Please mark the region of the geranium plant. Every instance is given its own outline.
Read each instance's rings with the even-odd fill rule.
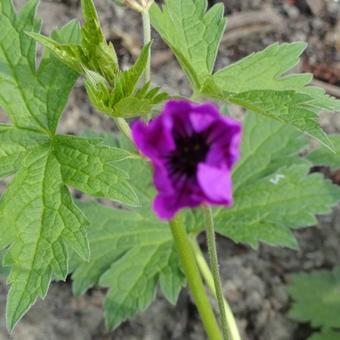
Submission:
[[[0,0],[0,104],[12,123],[0,124],[0,175],[13,177],[0,202],[0,242],[9,285],[6,320],[10,332],[39,297],[44,298],[52,280],[63,280],[72,273],[74,294],[81,294],[92,286],[108,287],[104,313],[108,328],[112,329],[148,306],[154,298],[158,286],[169,301],[175,304],[182,288],[188,283],[208,337],[213,340],[226,339],[240,340],[240,336],[231,308],[223,296],[218,270],[215,232],[256,249],[260,241],[274,246],[299,247],[292,230],[315,224],[315,214],[326,213],[340,200],[340,190],[320,174],[309,172],[318,153],[336,160],[333,140],[319,127],[318,116],[319,111],[340,111],[340,102],[310,84],[312,75],[286,73],[297,64],[306,46],[303,42],[275,44],[234,64],[215,71],[215,59],[226,24],[223,5],[219,3],[207,10],[207,0],[165,0],[162,6],[150,0],[123,0],[117,1],[141,13],[143,20],[144,46],[134,65],[124,71],[120,69],[114,47],[106,41],[92,0],[82,0],[83,26],[74,20],[47,37],[40,34],[41,22],[36,16],[37,0],[29,0],[18,14],[10,0]],[[96,109],[114,120],[121,134],[72,136],[57,134],[59,120],[75,82],[81,76],[84,80],[89,100]],[[186,98],[165,92],[150,80],[150,60],[152,56],[151,25],[171,49],[192,87],[192,97]],[[94,201],[74,202],[69,188],[75,188],[90,196],[110,199],[118,204],[108,208]],[[206,262],[197,240],[198,235],[206,231],[210,265]],[[232,103],[248,110],[239,122],[227,106]],[[309,156],[307,151],[308,135],[319,141],[321,146]],[[214,312],[203,283],[217,299],[219,310]],[[37,62],[37,42],[45,47],[41,59]]]

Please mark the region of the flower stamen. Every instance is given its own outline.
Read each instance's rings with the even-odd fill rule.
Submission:
[[[192,178],[195,174],[197,170],[197,167],[200,162],[204,162],[210,147],[207,141],[207,136],[206,132],[198,133],[194,132],[189,135],[183,135],[175,134],[174,138],[176,147],[175,150],[166,156],[167,160],[167,164],[169,171],[173,174],[177,174],[184,175],[187,177]]]

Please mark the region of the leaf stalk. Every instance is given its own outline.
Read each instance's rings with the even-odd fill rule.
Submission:
[[[124,118],[117,117],[113,119],[118,129],[132,142],[133,142],[132,134],[131,129],[128,123]]]
[[[144,45],[144,46],[148,45],[151,41],[151,30],[150,15],[148,10],[144,10],[142,13],[143,25]],[[149,82],[151,77],[151,56],[149,51],[147,64],[144,75],[144,79],[145,83]]]
[[[200,271],[209,289],[216,298],[217,296],[213,276],[211,272],[207,262],[203,254],[201,249],[198,244],[196,238],[191,238],[191,243],[196,260]],[[228,327],[230,334],[231,340],[241,340],[241,338],[236,321],[230,306],[225,298],[223,298],[226,319],[228,323]]]
[[[222,340],[222,336],[217,322],[211,306],[204,286],[202,280],[188,236],[186,232],[182,217],[178,214],[174,219],[169,222],[176,246],[180,259],[185,274],[195,302],[206,332],[211,340]]]
[[[204,220],[206,227],[206,232],[207,238],[210,263],[216,296],[219,308],[223,335],[224,340],[230,339],[229,333],[229,329],[227,320],[222,288],[219,271],[217,252],[216,245],[214,225],[212,210],[210,206],[206,205],[202,207],[204,216]]]

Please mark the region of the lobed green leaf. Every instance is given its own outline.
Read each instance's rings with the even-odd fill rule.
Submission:
[[[295,43],[274,44],[262,51],[251,55],[239,61],[218,71],[212,76],[206,78],[200,90],[203,95],[236,104],[255,112],[265,115],[289,125],[316,138],[327,147],[333,151],[334,147],[327,135],[322,129],[318,121],[318,114],[320,110],[329,111],[340,111],[340,101],[325,94],[324,90],[316,87],[308,86],[313,78],[310,74],[285,74],[297,64],[307,44],[300,42]]]
[[[29,130],[21,129],[11,126],[3,124],[0,124],[0,175],[1,177],[10,175],[16,172],[20,168],[25,155],[29,151],[39,146],[48,142],[48,136]]]
[[[234,194],[234,204],[232,208],[215,210],[216,230],[223,235],[229,237],[236,242],[246,243],[256,248],[260,240],[269,244],[297,248],[297,243],[291,229],[312,225],[316,222],[315,215],[328,212],[340,199],[340,190],[319,174],[308,175],[311,164],[307,160],[299,156],[299,152],[306,144],[306,140],[294,129],[286,125],[254,113],[248,113],[245,119],[240,161],[233,172]]]
[[[65,279],[68,272],[67,263],[67,253],[66,244],[68,244],[84,258],[89,258],[89,253],[85,229],[86,219],[77,207],[73,205],[71,197],[67,189],[63,184],[60,166],[47,144],[28,153],[24,161],[25,166],[19,170],[0,202],[0,232],[2,236],[0,240],[0,248],[11,246],[6,253],[4,259],[4,265],[12,268],[7,280],[11,285],[8,296],[7,305],[7,327],[11,330],[22,316],[35,301],[37,297],[45,297],[51,279]]]
[[[288,289],[290,294],[294,301],[289,313],[291,318],[300,322],[310,322],[312,326],[318,328],[320,327],[325,330],[329,330],[332,328],[340,328],[340,322],[339,317],[340,311],[340,268],[336,268],[332,271],[321,270],[308,273],[299,273],[291,276],[291,282]],[[315,336],[316,339],[320,339],[320,336]]]
[[[247,243],[256,249],[260,240],[272,245],[286,246],[292,248],[297,248],[297,243],[291,229],[314,225],[316,221],[315,214],[329,213],[331,207],[335,206],[340,199],[340,190],[319,174],[308,175],[310,164],[301,164],[279,169],[270,175],[253,183],[239,188],[234,194],[234,204],[232,208],[219,210],[216,216],[217,231],[237,242]]]
[[[198,90],[201,86],[202,79],[212,74],[220,42],[226,26],[226,21],[224,17],[224,8],[222,4],[217,4],[207,11],[208,0],[188,0],[182,1],[170,0],[166,0],[163,6],[153,5],[150,10],[151,22],[153,26],[172,50],[191,83],[194,88]]]
[[[3,264],[9,272],[8,281],[11,285],[8,296],[6,317],[8,329],[11,330],[38,297],[44,298],[51,280],[56,279],[65,279],[68,272],[68,249],[71,248],[83,258],[88,259],[89,251],[86,233],[87,220],[83,214],[74,204],[66,185],[72,185],[79,189],[99,197],[103,197],[129,204],[136,204],[137,198],[129,183],[123,170],[118,170],[113,164],[130,156],[127,152],[103,145],[99,142],[77,137],[55,135],[59,120],[78,75],[48,51],[44,50],[39,67],[35,65],[36,49],[35,41],[26,31],[38,33],[40,29],[40,21],[35,19],[36,1],[29,1],[19,14],[16,13],[11,0],[3,0],[0,4],[0,31],[5,34],[0,35],[0,105],[7,113],[13,125],[0,124],[0,176],[14,175],[12,180],[0,201],[0,250],[3,255]],[[79,39],[79,25],[73,21],[61,29],[52,33],[52,37],[61,44],[76,43]],[[85,10],[91,12],[91,7]]]
[[[79,189],[92,196],[109,198],[117,202],[133,205],[138,205],[138,199],[128,180],[126,173],[112,165],[129,157],[130,153],[118,148],[113,148],[106,146],[99,141],[79,137],[69,136],[56,136],[54,140],[55,145],[54,150],[55,155],[62,168],[62,174],[64,183]]]
[[[286,124],[294,127],[300,131],[304,132],[317,139],[331,150],[333,150],[333,146],[327,134],[321,129],[315,109],[311,105],[312,98],[306,95],[292,91],[253,90],[255,91],[245,92],[230,97],[230,101],[253,111],[275,119]]]
[[[295,42],[291,43],[274,43],[262,51],[253,54],[216,72],[213,76],[214,83],[226,92],[235,93],[239,93],[259,90],[282,91],[289,91],[293,90],[301,94],[307,95],[311,97],[314,106],[328,110],[333,110],[340,109],[340,103],[336,99],[326,95],[324,90],[320,88],[309,86],[313,78],[311,74],[285,74],[290,70],[296,66],[299,62],[299,58],[307,46],[305,42]]]
[[[127,211],[112,209],[93,203],[82,203],[80,206],[91,222],[88,231],[92,256],[89,262],[79,261],[74,265],[76,269],[73,274],[73,288],[76,294],[80,294],[89,288],[95,285],[109,288],[105,303],[105,316],[109,329],[117,327],[120,323],[136,314],[139,310],[144,310],[154,299],[158,282],[160,283],[162,290],[170,302],[175,303],[179,293],[184,284],[184,277],[179,267],[177,255],[175,251],[172,236],[168,226],[158,220],[147,211]]]
[[[243,131],[241,147],[241,154],[239,162],[236,165],[233,175],[234,192],[240,187],[245,186],[249,183],[254,183],[258,180],[270,175],[278,169],[287,166],[302,162],[299,153],[308,143],[305,137],[294,129],[286,125],[254,113],[247,113],[243,123]]]

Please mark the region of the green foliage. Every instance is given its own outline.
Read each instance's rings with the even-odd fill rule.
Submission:
[[[82,203],[80,206],[90,221],[88,231],[91,253],[91,258],[89,262],[79,260],[73,265],[76,269],[73,275],[73,289],[76,294],[80,294],[95,285],[109,288],[105,303],[105,315],[107,324],[110,329],[117,327],[122,322],[136,314],[139,310],[143,310],[153,301],[159,283],[163,293],[171,303],[175,303],[179,293],[184,284],[184,278],[179,266],[171,233],[166,223],[161,222],[151,214],[149,207],[140,211],[128,211],[108,208],[94,203]]]
[[[97,140],[92,140],[71,136],[56,136],[54,140],[55,145],[54,152],[57,159],[62,167],[61,170],[63,179],[65,183],[78,189],[92,196],[109,198],[114,201],[131,205],[135,205],[138,201],[136,194],[129,183],[128,176],[125,171],[119,169],[114,165],[121,161],[130,157],[130,153],[118,148],[111,148],[102,144]]]
[[[201,90],[204,95],[214,98],[237,104],[255,112],[265,115],[289,125],[316,138],[329,148],[333,150],[333,146],[327,135],[321,128],[318,122],[318,114],[319,110],[331,111],[340,110],[340,101],[325,94],[324,89],[308,86],[313,78],[310,74],[285,74],[298,63],[299,57],[306,47],[305,43],[297,42],[288,44],[274,44],[262,51],[251,55],[234,64],[224,68],[205,80]]]
[[[309,273],[300,273],[292,275],[289,287],[289,292],[293,300],[292,306],[289,312],[291,318],[300,322],[310,322],[313,327],[322,329],[322,333],[316,333],[308,340],[331,340],[339,339],[340,333],[335,331],[340,327],[340,268],[336,268],[332,271],[316,271]]]
[[[248,113],[245,120],[240,162],[235,169],[233,174],[234,192],[234,204],[232,208],[224,209],[217,209],[215,213],[217,231],[237,242],[247,243],[256,248],[260,240],[269,244],[297,248],[297,243],[291,229],[312,225],[316,223],[314,215],[328,212],[340,199],[340,190],[319,174],[308,175],[310,164],[307,160],[298,156],[300,150],[306,144],[306,140],[294,129],[283,124],[253,113]]]
[[[312,99],[310,96],[292,91],[253,90],[255,91],[244,92],[230,97],[230,101],[253,111],[264,115],[289,125],[293,126],[302,132],[304,132],[317,139],[330,149],[333,150],[333,146],[329,139],[327,134],[321,129],[315,109],[311,104]]]
[[[81,29],[81,39],[71,44],[66,44],[33,32],[28,34],[49,49],[64,63],[80,74],[84,74],[87,93],[92,104],[96,109],[113,117],[133,117],[142,115],[150,112],[153,107],[158,104],[169,98],[167,94],[163,92],[157,87],[151,89],[149,83],[140,88],[136,88],[145,70],[151,48],[151,44],[146,45],[133,66],[129,69],[125,71],[121,71],[118,66],[117,57],[113,47],[111,43],[107,44],[103,33],[101,29],[98,17],[92,0],[82,0],[82,5],[84,21],[84,25]]]
[[[0,72],[0,105],[7,113],[15,127],[45,133],[55,132],[60,115],[68,98],[69,93],[77,77],[75,73],[67,70],[65,66],[60,63],[55,62],[54,58],[45,52],[38,72],[35,68],[35,43],[24,34],[25,30],[39,32],[41,23],[34,15],[37,1],[29,1],[16,18],[12,3],[8,0],[1,1],[0,14],[1,18],[0,25],[0,31],[5,32],[0,41],[0,61],[1,65]],[[62,35],[64,40],[73,41],[77,39],[77,26],[74,22],[64,27]],[[63,84],[62,88],[57,84]]]
[[[56,136],[55,131],[71,90],[77,78],[77,74],[62,63],[49,52],[45,50],[38,70],[35,63],[36,51],[35,41],[24,33],[28,31],[39,33],[40,21],[35,19],[36,1],[29,1],[18,15],[10,0],[3,0],[0,6],[0,32],[7,32],[0,38],[0,104],[7,112],[13,125],[0,125],[0,175],[15,175],[0,201],[0,249],[4,249],[3,264],[10,269],[8,281],[11,285],[7,302],[7,325],[10,331],[35,301],[37,297],[45,297],[51,279],[65,279],[68,272],[68,251],[70,247],[84,259],[89,259],[89,249],[86,233],[87,219],[74,203],[66,185],[70,185],[90,194],[130,204],[137,204],[137,199],[129,184],[125,174],[110,164],[130,157],[127,153],[84,138],[65,136]],[[71,43],[79,40],[79,28],[77,22],[71,22],[59,31],[54,32],[52,36],[60,42]]]
[[[339,332],[333,331],[326,331],[319,333],[314,333],[310,338],[309,336],[308,340],[339,340],[340,334]]]
[[[151,8],[150,12],[151,18],[151,22],[153,26],[172,50],[195,90],[199,90],[205,77],[212,74],[220,42],[226,26],[226,21],[224,17],[224,8],[222,4],[217,4],[207,11],[207,0],[187,0],[183,1],[171,0],[166,0],[162,8],[155,4]]]
[[[84,25],[81,29],[81,39],[67,43],[54,40],[54,37],[50,38],[34,32],[28,34],[53,52],[61,61],[74,70],[81,74],[86,70],[90,70],[99,74],[106,79],[109,83],[113,84],[118,70],[118,63],[115,51],[111,43],[107,44],[106,40],[100,26],[99,20],[92,0],[82,0],[81,2],[83,11]]]
[[[1,248],[11,245],[4,258],[4,265],[12,268],[8,280],[11,285],[7,302],[7,320],[8,328],[12,329],[17,322],[38,296],[45,297],[51,279],[65,279],[68,271],[67,266],[68,260],[66,245],[71,246],[81,257],[88,258],[89,254],[85,230],[86,220],[84,216],[73,203],[70,195],[64,184],[59,163],[50,147],[46,144],[27,154],[23,161],[23,166],[17,173],[0,203],[0,230],[2,237],[0,243]]]
[[[280,44],[276,43],[259,52],[254,53],[243,59],[220,70],[213,75],[213,79],[217,86],[227,92],[234,93],[240,93],[259,90],[282,91],[295,91],[301,94],[305,94],[311,97],[311,106],[320,107],[331,110],[340,109],[340,103],[333,98],[325,95],[323,90],[319,88],[308,86],[312,79],[312,74],[292,74],[286,75],[286,73],[299,63],[299,58],[307,46],[305,42],[294,42]]]
[[[317,139],[333,151],[333,146],[327,135],[321,128],[318,122],[318,114],[319,110],[332,111],[340,110],[340,101],[325,94],[324,89],[308,86],[313,78],[310,74],[285,74],[298,63],[300,56],[306,47],[305,43],[299,42],[287,44],[274,44],[262,51],[249,56],[212,74],[219,44],[225,28],[225,20],[223,16],[223,4],[217,4],[207,11],[207,0],[201,0],[197,1],[189,0],[178,1],[174,0],[166,0],[162,8],[154,4],[151,8],[151,17],[153,26],[172,50],[191,83],[195,94],[220,100],[239,105],[247,109],[267,116],[294,127],[312,136]]]
[[[141,205],[138,209],[130,210],[115,209],[104,207],[94,203],[80,203],[80,207],[90,221],[88,229],[91,257],[89,262],[74,257],[72,261],[73,277],[73,289],[76,294],[81,294],[91,287],[96,286],[109,288],[105,303],[105,317],[109,329],[118,327],[120,323],[133,316],[139,311],[146,308],[154,299],[158,284],[169,302],[175,304],[180,291],[185,283],[184,277],[180,268],[171,233],[168,224],[158,220],[151,210],[151,201],[155,193],[151,177],[151,169],[148,163],[143,159],[129,157],[116,164],[130,174],[130,182],[136,190]],[[103,133],[99,135],[106,144],[115,147],[119,147],[129,153],[133,150],[133,145],[125,138]],[[87,131],[86,136],[99,137],[91,131]]]
[[[75,20],[53,33],[50,38],[40,35],[41,22],[35,16],[37,0],[29,0],[20,13],[16,13],[11,0],[1,0],[0,8],[0,48],[0,105],[7,113],[12,124],[0,124],[0,176],[14,176],[0,202],[0,255],[3,265],[0,274],[6,273],[10,287],[7,305],[7,325],[10,331],[38,297],[45,297],[51,280],[63,280],[69,272],[73,272],[73,290],[79,295],[94,286],[108,288],[105,311],[108,327],[113,328],[149,305],[155,296],[158,285],[169,301],[175,303],[185,282],[169,228],[151,213],[150,203],[155,193],[149,164],[133,151],[131,144],[123,139],[105,138],[104,143],[98,138],[55,135],[59,121],[75,82],[80,74],[84,75],[87,93],[93,106],[112,117],[133,117],[145,114],[170,97],[158,88],[152,88],[150,83],[139,84],[147,66],[151,43],[145,46],[133,66],[125,71],[120,70],[114,48],[105,38],[92,0],[82,0],[84,24],[81,28]],[[271,244],[297,248],[292,229],[315,224],[315,214],[325,213],[340,200],[340,190],[319,174],[308,175],[312,163],[339,168],[338,156],[325,154],[325,150],[318,149],[305,157],[299,157],[307,142],[298,131],[303,131],[317,138],[325,145],[338,150],[339,140],[337,136],[328,137],[319,126],[316,116],[320,110],[340,110],[340,102],[326,95],[321,89],[310,87],[311,75],[284,75],[296,65],[305,47],[303,43],[275,44],[213,74],[217,51],[225,28],[222,5],[218,4],[207,10],[207,0],[165,0],[163,6],[153,5],[151,9],[152,24],[173,51],[192,85],[196,96],[205,96],[242,106],[252,111],[246,116],[242,148],[242,157],[233,174],[235,204],[231,209],[215,209],[216,229],[221,234],[254,247],[261,241]],[[295,277],[291,292],[296,301],[291,313],[293,317],[324,329],[313,337],[332,339],[335,333],[325,328],[340,327],[334,316],[339,314],[339,271],[332,273],[318,273],[307,278],[317,286],[317,290],[303,288],[306,277]],[[80,203],[81,210],[73,201],[68,185],[92,196],[106,198],[135,208],[107,208],[94,203]],[[200,211],[190,211],[186,215],[187,228],[193,235],[203,229]],[[36,40],[45,46],[40,64],[36,66]],[[310,314],[303,314],[300,304],[309,305]],[[69,251],[73,254],[69,269]],[[320,306],[322,301],[331,311]]]
[[[102,112],[114,117],[124,116],[125,118],[132,117],[149,113],[154,106],[169,98],[167,94],[160,91],[159,87],[150,89],[150,83],[146,83],[142,88],[135,89],[144,72],[147,62],[151,44],[147,44],[143,49],[135,64],[128,70],[117,74],[115,81],[115,86],[111,88],[105,79],[92,71],[86,71],[86,88],[92,105]]]
[[[0,251],[0,278],[2,277],[6,277],[9,273],[9,272],[8,268],[2,266],[3,251]]]
[[[144,159],[135,154],[135,158],[128,158],[118,163],[117,166],[128,173],[130,177],[129,181],[134,188],[138,196],[138,200],[142,209],[145,209],[144,214],[151,214],[150,207],[152,198],[155,196],[156,192],[152,179],[151,167],[149,163]],[[108,133],[104,133],[98,134],[94,133],[90,130],[87,135],[99,137],[106,144],[111,147],[117,147],[125,150],[131,153],[135,153],[135,147],[129,139],[122,135],[115,135]]]
[[[335,153],[329,153],[327,149],[320,147],[311,152],[307,157],[313,164],[321,166],[328,166],[335,170],[336,169],[340,168],[340,136],[339,134],[337,135],[330,135],[329,137],[335,148]]]

